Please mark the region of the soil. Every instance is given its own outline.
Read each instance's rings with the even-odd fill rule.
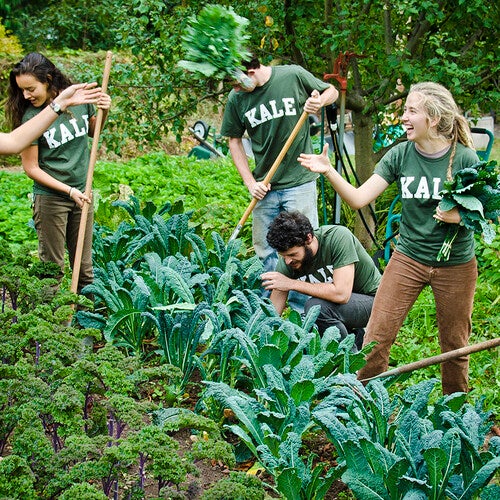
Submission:
[[[264,484],[272,485],[274,481],[272,477],[260,468],[254,468],[255,461],[251,460],[238,465],[234,469],[230,469],[221,462],[205,460],[201,460],[194,464],[198,471],[198,475],[188,475],[187,481],[180,486],[189,500],[198,500],[203,492],[207,490],[211,485],[224,478],[228,477],[231,471],[241,471],[246,472],[252,469],[250,473],[254,473],[262,480]],[[318,455],[318,461],[321,462],[334,465],[332,458],[334,455],[331,443],[323,436],[317,434],[308,438],[304,445],[309,449],[314,451],[314,455]],[[179,444],[179,451],[181,455],[187,452],[191,446],[191,436],[189,430],[183,430],[176,433],[172,436]],[[339,498],[339,494],[343,493],[342,498],[346,498],[345,493],[349,491],[346,485],[340,481],[334,481],[324,500],[335,500]],[[158,494],[158,487],[156,482],[150,481],[145,488],[145,499],[152,498],[156,498]],[[266,492],[269,498],[279,498],[277,494],[269,487]]]

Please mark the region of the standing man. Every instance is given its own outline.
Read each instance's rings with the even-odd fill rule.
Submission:
[[[312,149],[308,124],[302,128],[281,163],[268,187],[262,181],[282,149],[303,111],[315,115],[323,106],[333,103],[339,95],[335,87],[320,80],[299,66],[293,65],[273,67],[262,65],[256,57],[250,61],[244,63],[247,74],[255,86],[252,90],[237,86],[230,92],[222,123],[221,134],[228,137],[231,156],[251,196],[259,200],[253,211],[252,235],[254,248],[266,271],[274,271],[277,261],[277,253],[267,244],[266,237],[269,226],[278,213],[284,210],[299,210],[309,218],[314,227],[318,227],[316,175],[303,169],[297,161],[299,154]],[[246,130],[252,142],[252,149],[255,159],[255,169],[251,172],[242,140]]]
[[[338,225],[328,225],[320,227],[315,233],[309,220],[302,213],[296,212],[281,212],[271,224],[267,237],[268,243],[278,251],[280,258],[275,272],[265,272],[262,276],[262,283],[264,288],[271,291],[270,299],[279,314],[283,312],[289,292],[294,291],[309,296],[305,306],[305,313],[314,305],[320,305],[321,311],[316,323],[321,334],[330,326],[337,326],[343,339],[348,333],[356,334],[356,345],[360,350],[363,340],[364,330],[370,315],[375,293],[379,285],[381,276],[372,259],[355,236],[346,227]]]

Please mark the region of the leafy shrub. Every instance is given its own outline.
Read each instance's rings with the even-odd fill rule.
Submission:
[[[224,383],[206,382],[207,388],[203,396],[205,400],[214,399],[233,412],[239,423],[228,426],[275,479],[278,491],[288,499],[323,499],[334,480],[332,471],[325,472],[325,466],[314,462],[314,455],[305,457],[301,454],[302,436],[315,425],[311,417],[312,410],[329,392],[334,374],[343,371],[356,371],[363,363],[363,358],[368,348],[361,353],[351,354],[355,339],[352,335],[339,342],[339,329],[329,328],[321,337],[313,324],[319,312],[319,306],[312,309],[302,323],[299,315],[292,315],[292,321],[286,322],[278,318],[257,313],[250,320],[245,332],[234,330],[232,335],[236,341],[235,358],[248,369],[250,383],[245,392],[231,387]]]
[[[257,477],[249,475],[245,473],[237,472],[231,472],[228,478],[221,479],[202,494],[201,500],[265,500],[265,492],[262,483]]]
[[[9,253],[0,262],[0,275],[18,283],[17,309],[13,310],[6,299],[0,317],[2,340],[0,348],[0,451],[7,456],[0,461],[0,490],[8,498],[90,498],[94,499],[106,497],[112,492],[122,496],[143,494],[146,477],[157,481],[158,489],[180,485],[194,469],[191,459],[179,455],[177,442],[170,435],[172,428],[198,427],[210,431],[210,447],[198,446],[193,449],[193,458],[214,457],[234,463],[234,458],[228,444],[221,441],[217,426],[203,417],[190,418],[172,415],[169,426],[148,424],[149,412],[158,409],[157,399],[166,387],[181,376],[180,371],[170,365],[145,365],[135,357],[127,357],[115,347],[108,345],[93,352],[84,345],[83,339],[97,334],[96,330],[68,327],[68,318],[72,313],[73,294],[57,292],[49,297],[42,297],[37,293],[30,293],[30,302],[24,299],[26,284],[30,284],[29,290],[40,290],[45,283],[29,270],[38,268],[30,255],[19,255],[10,262]],[[153,398],[153,389],[162,388]],[[100,492],[96,488],[97,483],[103,485]],[[161,403],[169,404],[164,397]]]
[[[500,225],[497,225],[496,230],[496,236],[491,244],[487,244],[480,238],[476,235],[476,255],[478,262],[478,267],[481,279],[484,281],[489,282],[497,286],[500,286]]]
[[[13,35],[8,31],[2,23],[2,19],[0,17],[0,56],[9,55],[16,55],[20,56],[23,52],[23,49],[17,37]]]
[[[228,239],[249,202],[248,193],[230,160],[202,161],[186,156],[170,156],[163,153],[155,153],[122,162],[98,161],[95,169],[93,191],[96,224],[108,231],[115,231],[121,222],[129,222],[130,218],[121,203],[132,204],[130,196],[142,201],[146,217],[150,206],[163,207],[170,205],[169,212],[173,214],[183,213],[185,207],[189,207],[191,226],[196,228],[198,235],[206,235],[214,231]],[[32,181],[22,172],[8,172],[0,170],[0,181],[2,185],[0,196],[0,234],[11,244],[20,244],[30,242],[35,246],[36,234],[30,225],[32,216],[29,196],[32,190]],[[238,236],[245,242],[250,242],[251,224],[246,224]],[[136,207],[135,211],[139,216],[142,207]],[[164,200],[176,200],[170,204]]]
[[[335,377],[331,393],[312,411],[314,420],[324,429],[338,454],[338,465],[336,470],[358,498],[385,498],[389,499],[418,498],[472,498],[480,492],[485,495],[496,490],[496,486],[487,484],[500,469],[500,437],[491,437],[485,450],[486,437],[491,426],[491,413],[483,411],[480,403],[473,405],[465,403],[466,395],[459,393],[439,398],[434,405],[429,405],[429,396],[437,380],[429,380],[409,388],[401,395],[394,396],[392,402],[383,383],[376,380],[370,382],[366,388],[351,375],[340,375]]]
[[[253,311],[241,292],[248,289],[247,294],[260,286],[261,265],[256,256],[246,260],[240,259],[241,240],[233,240],[226,245],[217,233],[212,233],[212,244],[210,248],[189,223],[192,213],[177,213],[182,206],[167,204],[158,213],[151,202],[141,209],[139,201],[134,196],[129,203],[119,202],[115,204],[128,212],[134,223],[122,222],[115,232],[97,229],[94,247],[95,281],[84,290],[95,297],[96,312],[79,312],[78,317],[82,326],[100,328],[106,340],[124,348],[131,353],[145,357],[152,354],[148,348],[148,341],[153,340],[165,362],[179,367],[184,374],[178,392],[183,391],[195,367],[203,370],[197,353],[201,339],[205,341],[209,331],[211,336],[233,326],[233,321],[243,323]]]
[[[34,486],[35,477],[29,467],[27,462],[24,458],[14,455],[3,457],[0,461],[0,497],[16,500],[31,500],[36,498],[36,494]]]

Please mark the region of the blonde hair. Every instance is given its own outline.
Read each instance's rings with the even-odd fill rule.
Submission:
[[[450,91],[441,85],[433,82],[422,82],[412,85],[409,90],[409,93],[419,93],[422,97],[422,106],[430,121],[437,118],[436,134],[434,138],[440,137],[451,142],[453,147],[448,170],[448,178],[451,179],[451,168],[456,149],[457,141],[465,146],[474,149],[472,137],[469,125],[466,119],[461,113]]]

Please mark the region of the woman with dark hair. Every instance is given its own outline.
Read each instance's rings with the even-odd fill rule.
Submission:
[[[27,147],[46,130],[49,125],[60,115],[50,107],[46,107],[43,111],[27,122],[19,126],[9,133],[0,133],[0,154],[17,154]],[[69,86],[54,99],[54,107],[58,107],[64,112],[68,107],[76,105],[90,103],[88,104],[96,103],[101,93],[101,89],[97,87],[95,83],[89,84],[84,83]]]
[[[58,97],[72,82],[48,59],[40,53],[31,53],[15,65],[10,75],[6,113],[13,129],[43,112],[49,106],[58,116],[56,120],[43,134],[21,153],[24,171],[34,182],[33,214],[39,242],[39,256],[42,261],[52,261],[59,265],[63,274],[65,245],[68,249],[70,265],[73,266],[82,208],[85,202],[91,204],[91,199],[84,193],[89,161],[88,137],[94,136],[96,119],[94,105],[82,104],[63,111],[58,102]],[[92,241],[93,211],[91,206],[87,220],[78,291],[93,281],[93,273],[91,255]],[[105,120],[111,104],[110,96],[101,92],[95,104],[103,110]]]

